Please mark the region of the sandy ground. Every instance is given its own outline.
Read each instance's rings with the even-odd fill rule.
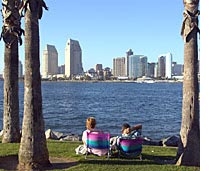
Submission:
[[[45,169],[48,170],[54,170],[58,169],[60,170],[69,168],[73,166],[77,165],[77,162],[69,159],[64,158],[50,157],[50,161],[52,165],[51,167]],[[8,171],[12,171],[10,170],[14,171],[18,169],[15,168],[17,168],[18,162],[18,157],[17,155],[13,155],[13,156],[0,157],[0,169],[1,169]]]

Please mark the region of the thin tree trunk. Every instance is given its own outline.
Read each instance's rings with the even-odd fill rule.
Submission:
[[[190,4],[184,1],[185,3],[185,11],[184,13],[185,19],[183,23],[182,32],[185,41],[184,48],[184,73],[183,92],[182,115],[182,122],[180,134],[181,136],[181,143],[180,143],[177,155],[177,165],[200,166],[200,139],[199,108],[199,94],[198,71],[198,58],[197,35],[198,30],[199,32],[198,25],[198,19],[199,11],[197,10],[199,1],[191,3]]]
[[[3,24],[1,38],[3,38],[5,44],[4,63],[5,61],[4,74],[4,105],[3,128],[3,135],[2,142],[5,143],[20,142],[19,116],[19,108],[18,85],[18,40],[22,41],[21,40],[22,29],[20,27],[20,16],[18,11],[19,1],[17,0],[3,0],[2,3],[2,8]]]
[[[42,167],[50,164],[49,160],[49,156],[46,142],[44,122],[42,111],[42,103],[41,80],[40,74],[39,43],[39,25],[37,12],[38,10],[38,6],[36,1],[29,1],[30,6],[30,10],[26,9],[25,20],[25,72],[24,95],[24,114],[22,130],[22,135],[20,147],[19,152],[19,170],[26,170],[41,169]]]

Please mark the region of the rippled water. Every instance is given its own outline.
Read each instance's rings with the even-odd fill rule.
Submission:
[[[127,122],[132,125],[141,123],[143,126],[143,135],[154,139],[160,139],[172,135],[179,134],[181,123],[182,90],[182,83],[160,83],[148,84],[126,83],[81,83],[59,82],[42,82],[43,106],[43,113],[45,120],[45,128],[66,133],[70,133],[81,134],[85,127],[85,121],[88,116],[93,116],[97,119],[97,128],[109,131],[112,134],[120,134],[121,127],[122,123]],[[2,129],[3,99],[3,83],[1,80],[0,85],[0,129]],[[21,81],[19,84],[20,94],[19,92],[20,100],[20,113],[21,121],[22,123],[23,103],[23,84]]]

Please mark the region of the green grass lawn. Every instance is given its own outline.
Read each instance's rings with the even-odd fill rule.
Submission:
[[[52,141],[48,141],[48,148],[50,157],[54,157],[59,158],[66,159],[70,162],[62,166],[61,162],[59,167],[63,169],[58,169],[56,170],[79,171],[92,171],[90,170],[99,171],[112,171],[110,170],[119,171],[135,171],[139,170],[146,171],[198,171],[201,169],[198,167],[190,167],[178,166],[171,164],[174,160],[177,152],[177,148],[171,148],[151,146],[143,146],[142,156],[143,160],[141,162],[137,159],[120,159],[116,157],[112,157],[108,160],[104,157],[97,157],[92,155],[88,156],[88,158],[86,161],[83,155],[76,155],[74,149],[82,142],[68,142]],[[18,152],[19,144],[0,144],[0,163],[1,161],[1,157],[5,156],[9,156],[16,155],[17,157]],[[71,165],[72,161],[74,163],[72,167]]]

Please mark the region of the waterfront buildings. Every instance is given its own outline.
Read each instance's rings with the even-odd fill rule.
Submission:
[[[62,66],[58,66],[58,74],[65,74],[65,65],[60,65]]]
[[[103,69],[103,65],[101,64],[96,64],[95,66],[95,70],[96,72],[104,70]]]
[[[183,64],[178,64],[175,62],[173,62],[172,65],[172,75],[175,76],[182,76],[183,74],[183,68],[184,70]]]
[[[148,63],[147,76],[149,77],[153,77],[151,78],[155,77],[155,69],[156,63],[154,62],[150,62],[152,63]]]
[[[166,61],[165,55],[160,55],[158,58],[158,69],[157,67],[158,71],[158,75],[157,76],[161,78],[165,77],[165,59]]]
[[[165,78],[171,79],[172,77],[172,54],[171,53],[167,53],[166,56],[166,63],[165,74]]]
[[[128,49],[128,51],[126,53],[125,66],[125,70],[126,76],[129,76],[129,56],[133,55],[134,54],[132,50],[133,49]]]
[[[166,53],[168,54],[163,54],[158,56],[158,77],[170,79],[172,78],[172,54],[170,53]]]
[[[140,55],[133,55],[129,56],[129,78],[134,79],[140,77]]]
[[[148,68],[147,56],[141,55],[140,58],[140,64],[139,68],[140,66],[139,73],[140,71],[139,75],[140,77],[147,76]]]
[[[70,79],[77,75],[83,74],[84,70],[83,72],[82,59],[82,51],[80,46],[79,41],[70,39],[68,39],[66,44],[65,53],[65,75]]]
[[[134,79],[138,78],[139,77],[147,76],[148,74],[148,67],[147,56],[141,55],[132,55],[130,56],[129,57],[129,78]]]
[[[123,77],[127,76],[126,69],[126,58],[124,57],[117,57],[119,58],[114,58],[113,61],[113,76],[118,77]]]
[[[48,78],[48,76],[50,76],[58,74],[58,53],[54,45],[48,45],[48,43],[43,51],[42,66],[42,78]]]

